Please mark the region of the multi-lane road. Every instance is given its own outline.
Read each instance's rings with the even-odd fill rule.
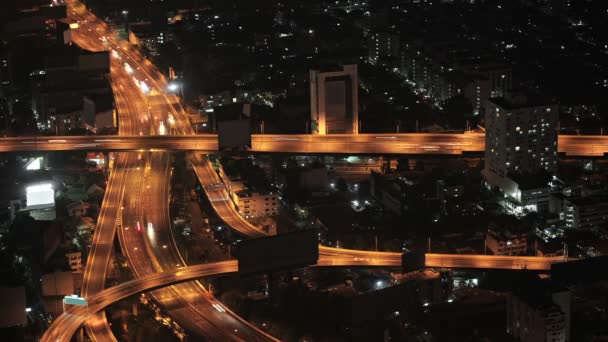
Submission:
[[[46,142],[53,148],[75,149],[82,148],[91,149],[109,143],[119,143],[124,135],[142,137],[159,133],[160,122],[166,122],[173,133],[185,133],[179,122],[171,124],[167,115],[176,102],[174,96],[164,93],[164,80],[154,68],[136,51],[119,39],[79,3],[70,1],[68,12],[71,18],[80,22],[80,28],[73,33],[74,41],[83,48],[93,51],[112,49],[111,70],[112,88],[119,114],[120,127],[119,136],[92,139],[87,142],[78,142],[77,137],[59,138]],[[83,296],[89,298],[103,288],[116,226],[120,227],[119,237],[124,237],[130,223],[133,228],[133,232],[137,232],[136,224],[156,223],[160,226],[169,227],[168,208],[163,199],[169,198],[167,193],[169,161],[167,153],[155,155],[158,159],[152,160],[148,153],[121,153],[117,155],[114,169],[111,174],[107,191],[112,194],[116,190],[120,196],[107,196],[103,204],[102,212],[109,207],[111,220],[99,221],[93,242],[93,250],[86,267],[91,270],[85,273]],[[122,247],[136,276],[142,276],[163,269],[160,261],[149,255],[150,249],[143,246],[142,235],[137,233],[133,239],[121,239]],[[111,341],[115,338],[102,311],[91,316],[87,323],[87,333],[92,341]],[[167,307],[175,306],[175,302],[188,294],[180,291],[187,284],[182,284],[177,288],[167,288],[153,292],[151,296]],[[189,317],[190,307],[180,302],[174,310],[168,310],[171,314]],[[148,96],[135,84],[134,79],[147,82],[149,90],[154,96]],[[127,70],[124,66],[124,62],[133,65],[133,70]],[[144,167],[153,162],[157,162],[154,169]],[[144,209],[150,217],[150,221],[144,221]],[[193,320],[188,318],[184,325],[190,328],[194,326],[186,324]],[[171,261],[172,268],[177,268],[177,262]],[[33,140],[33,146],[37,147],[39,139]],[[31,142],[24,141],[22,145],[31,145]],[[146,253],[140,254],[137,246]],[[151,185],[155,186],[146,194]],[[132,150],[134,145],[125,149]],[[153,196],[147,196],[154,191]]]
[[[48,333],[44,336],[43,341],[68,341],[79,326],[108,306],[127,297],[150,290],[154,293],[161,290],[153,290],[161,287],[174,286],[179,283],[183,284],[187,281],[213,275],[233,273],[238,271],[238,261],[231,260],[177,268],[149,274],[102,291],[94,295],[88,297],[88,308],[70,308],[66,313],[52,323]],[[426,254],[426,266],[431,267],[484,268],[548,270],[552,263],[562,262],[563,258],[559,257],[549,258],[526,257],[493,256],[485,258],[481,256],[468,255]],[[320,256],[317,266],[363,266],[367,267],[371,264],[378,266],[401,267],[401,253],[379,253],[349,250],[341,250],[335,249],[335,254],[328,250]],[[230,315],[224,312],[225,308],[217,301],[212,305],[216,311],[216,321],[220,322],[224,319],[230,319]],[[179,305],[179,298],[171,297],[175,302]]]
[[[126,173],[125,160],[126,155],[120,154],[117,158],[116,163],[116,167],[109,178],[103,201],[104,204],[101,209],[98,218],[97,226],[92,239],[92,247],[88,256],[83,275],[83,284],[81,294],[85,299],[103,290],[114,240],[116,222],[119,215],[121,199],[125,189],[124,185]],[[105,314],[102,312],[96,314],[87,327],[88,335],[94,337],[98,335],[113,337],[107,323]]]
[[[169,151],[182,150],[205,151],[210,152],[217,151],[217,135],[177,136],[129,136],[119,135],[117,136],[56,136],[8,138],[0,138],[0,152],[27,151],[51,151],[74,150],[83,150],[87,151],[96,150],[123,151],[153,150],[158,151]],[[120,113],[124,113],[128,109],[123,109]]]
[[[125,194],[122,226],[118,228],[118,235],[122,249],[136,278],[146,277],[155,273],[184,267],[186,263],[178,251],[171,229],[168,203],[169,205],[170,189],[169,184],[170,174],[169,153],[148,153],[141,158],[147,162],[131,175],[132,181],[129,193]],[[166,287],[150,292],[149,296],[167,311],[186,331],[209,340],[254,341],[273,339],[262,331],[242,320],[210,295],[197,280]]]
[[[480,133],[447,134],[435,133],[409,133],[405,134],[376,134],[292,135],[252,135],[251,152],[283,153],[376,154],[424,154],[459,155],[465,153],[482,153],[485,147],[485,135]],[[218,139],[216,134],[197,134],[180,135],[146,136],[142,135],[126,136],[52,136],[0,138],[0,152],[29,151],[85,150],[168,150],[166,151],[183,150],[209,152],[218,151]],[[588,136],[560,135],[558,141],[558,152],[567,156],[580,157],[602,157],[608,154],[608,136]]]
[[[165,153],[138,152],[126,154],[120,153],[110,178],[102,215],[94,236],[92,253],[85,274],[85,293],[91,303],[88,310],[72,309],[56,321],[44,337],[49,340],[65,340],[81,324],[72,320],[88,321],[88,333],[92,340],[106,341],[114,339],[101,309],[106,305],[117,300],[111,294],[125,288],[134,293],[172,283],[173,279],[188,270],[175,245],[171,230],[168,213],[169,156]],[[194,137],[186,113],[173,95],[165,93],[166,81],[154,66],[126,43],[117,38],[106,26],[77,2],[70,0],[68,14],[82,24],[74,35],[75,43],[89,50],[111,49],[116,52],[112,62],[112,85],[120,115],[121,129],[118,137],[69,137],[39,138],[21,141],[10,138],[6,150],[28,147],[40,151],[47,145],[51,149],[113,149],[110,145],[124,143],[126,150],[175,149],[176,143],[193,150],[213,150],[216,138],[212,136]],[[155,290],[150,295],[187,329],[214,340],[273,340],[273,338],[243,320],[219,303],[197,281]],[[387,145],[404,152],[411,138],[420,145],[412,149],[438,153],[425,135],[393,136],[389,135],[351,136],[263,136],[253,137],[253,147],[266,152],[372,153]],[[226,192],[210,162],[204,156],[194,155],[193,164],[215,210],[232,227],[247,236],[256,237],[265,234],[241,217],[228,199]],[[321,247],[320,265],[333,266],[393,266],[401,263],[400,253],[365,252]],[[113,237],[117,224],[121,246],[137,279],[124,287],[99,291],[103,288]],[[476,267],[523,268],[521,261],[474,256],[467,261],[461,257],[436,256],[434,265],[442,267]],[[450,139],[434,142],[442,145],[445,151],[469,151],[472,145],[462,141],[460,137]],[[130,139],[149,139],[157,144],[166,139],[176,139],[173,143],[135,148],[125,145],[145,143],[126,141]],[[215,264],[209,264],[210,269],[194,274],[200,277],[213,273],[235,271],[229,263],[214,269]],[[173,134],[186,135],[189,137],[145,137],[161,133],[158,128],[162,122],[169,126]],[[133,82],[133,78],[147,82],[152,97],[145,95]],[[538,264],[526,268],[532,269],[546,267],[546,261],[535,259]],[[152,285],[156,272],[168,272],[174,275],[164,278],[160,275]],[[131,67],[130,71],[122,66],[126,60]],[[95,139],[115,139],[115,141],[95,141]]]
[[[174,95],[166,93],[167,82],[157,69],[130,46],[120,39],[81,5],[71,0],[68,13],[81,23],[74,40],[79,45],[90,50],[96,50],[100,46],[113,51],[111,74],[113,88],[121,114],[121,132],[131,128],[131,135],[139,139],[159,140],[158,134],[164,133],[159,128],[162,123],[171,134],[194,136],[185,112]],[[150,153],[148,149],[135,148],[139,152],[129,154],[129,167],[125,169],[127,183],[123,184],[124,193],[120,202],[108,203],[103,205],[117,205],[121,208],[119,214],[118,237],[124,254],[135,277],[140,278],[158,272],[184,267],[185,263],[178,251],[172,234],[168,203],[169,198],[170,154],[163,152]],[[204,337],[208,340],[253,341],[259,340],[272,341],[272,337],[246,322],[226,308],[208,293],[197,280],[156,290],[148,294],[173,318],[189,332]],[[113,339],[103,315],[99,314],[88,320],[88,331],[93,340],[103,341]],[[125,143],[128,150],[134,149],[133,142],[124,142],[122,133],[119,137],[97,137],[89,142],[88,149],[101,148],[112,148],[108,145]],[[54,148],[78,148],[87,143],[72,137],[51,139],[45,142]],[[215,142],[203,137],[193,144],[182,146],[186,149],[210,150],[209,145]],[[134,83],[133,78],[147,83],[146,89],[150,96]],[[175,144],[163,146],[167,142],[161,142],[157,150],[174,149]],[[41,140],[21,144],[39,146]],[[119,164],[116,169],[123,169],[126,165]],[[124,63],[129,64],[129,68],[124,68]],[[104,278],[105,272],[97,277]]]
[[[199,265],[183,268],[177,268],[161,272],[153,273],[143,277],[117,285],[87,297],[88,306],[84,307],[71,307],[63,314],[53,322],[43,337],[42,341],[50,342],[65,341],[69,341],[77,329],[84,323],[89,321],[105,308],[111,304],[126,298],[132,295],[157,288],[186,281],[216,274],[222,274],[234,272],[238,271],[238,265],[236,261],[226,261]]]
[[[116,155],[114,166],[110,173],[102,206],[92,241],[92,247],[88,256],[83,276],[82,296],[88,298],[103,290],[113,247],[117,224],[119,224],[122,208],[121,204],[126,188],[129,183],[128,173],[132,167],[136,167],[137,161],[136,153],[120,153]],[[112,86],[119,117],[120,127],[118,136],[113,136],[112,139],[118,139],[122,136],[133,136],[139,133],[141,128],[146,126],[146,122],[141,122],[137,114],[146,109],[137,101],[130,101],[134,98],[141,97],[132,87],[130,78],[123,69],[121,63],[116,60],[111,60]],[[85,23],[94,18],[80,4],[76,3],[69,10],[72,17],[83,23],[83,28],[73,34],[74,40],[82,47],[92,51],[106,50],[104,46],[100,43],[96,36],[82,32],[86,30],[104,31],[103,25],[87,27]],[[88,337],[94,341],[116,341],[108,323],[104,312],[99,312],[89,318],[86,328]],[[63,149],[78,149],[78,143],[70,144],[60,143],[61,140],[67,141],[67,139],[59,139],[56,143],[64,144]],[[26,146],[30,143],[22,141],[21,145]],[[39,138],[34,138],[34,147]],[[56,142],[46,142],[51,145]]]

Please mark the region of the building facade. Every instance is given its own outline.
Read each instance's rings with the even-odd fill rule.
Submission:
[[[82,272],[83,268],[82,261],[82,253],[80,252],[72,252],[74,253],[69,253],[65,254],[66,258],[68,261],[70,268],[73,272]]]
[[[532,173],[543,169],[552,173],[557,169],[557,132],[558,106],[554,104],[547,104],[531,103],[525,96],[510,96],[502,98],[493,98],[488,101],[485,118],[486,126],[486,136],[485,169],[505,178],[510,172],[521,173]]]
[[[485,166],[482,174],[488,188],[498,188],[505,194],[520,204],[525,206],[530,205],[534,207],[533,211],[538,211],[539,206],[543,211],[548,205],[549,196],[554,190],[550,184],[551,180],[557,169],[557,137],[558,105],[540,101],[533,101],[522,95],[509,95],[503,98],[493,98],[487,101],[485,117],[486,130],[485,139]]]
[[[550,300],[527,300],[514,294],[507,295],[507,331],[509,334],[523,342],[565,342],[569,340],[569,315],[563,310],[561,305]]]
[[[501,232],[492,230],[489,230],[486,234],[486,247],[495,255],[524,255],[527,250],[528,233],[516,233],[508,231]]]
[[[378,31],[370,34],[368,43],[369,55],[369,62],[375,64],[381,63],[385,59],[397,59],[400,55],[399,36],[394,33],[383,31]]]
[[[278,200],[278,194],[270,192],[268,193],[261,193],[248,190],[241,190],[233,193],[233,200],[240,214],[247,219],[262,217],[274,216],[278,215],[278,209],[279,205]]]
[[[564,199],[564,216],[567,228],[576,229],[585,229],[589,230],[596,229],[608,226],[608,195],[604,194],[596,196],[568,198]]]
[[[311,128],[313,134],[358,134],[358,78],[357,65],[343,65],[342,70],[330,71],[310,70]]]

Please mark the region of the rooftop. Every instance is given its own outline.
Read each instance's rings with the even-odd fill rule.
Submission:
[[[489,225],[489,231],[494,234],[497,238],[500,237],[509,239],[517,235],[527,235],[530,231],[530,226],[523,221],[513,216],[507,215],[501,215],[492,219]]]
[[[541,106],[552,105],[556,103],[548,99],[543,98],[537,95],[518,93],[511,93],[504,97],[498,97],[492,98],[489,100],[501,108],[508,110],[515,110],[524,108],[537,107]]]

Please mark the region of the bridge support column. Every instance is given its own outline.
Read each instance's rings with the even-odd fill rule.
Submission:
[[[379,162],[381,165],[381,173],[385,174],[391,171],[391,157],[389,156],[380,156],[379,158]]]
[[[82,327],[80,328],[79,328],[77,333],[76,336],[76,341],[79,342],[83,342],[84,338],[84,328]]]
[[[105,151],[104,156],[104,172],[107,173],[109,172],[109,165],[110,161],[109,154],[112,152],[108,151]]]

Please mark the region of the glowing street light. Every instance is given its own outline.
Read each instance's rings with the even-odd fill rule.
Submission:
[[[167,86],[167,91],[171,93],[177,94],[182,97],[183,97],[183,84],[175,80],[172,80]]]
[[[159,134],[162,135],[166,135],[166,128],[163,121],[160,122],[159,130]]]
[[[172,82],[168,84],[167,89],[167,90],[171,92],[175,92],[179,89],[180,85],[176,82]]]

